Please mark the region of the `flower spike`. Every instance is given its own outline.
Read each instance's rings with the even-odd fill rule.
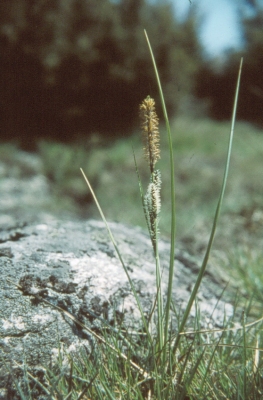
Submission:
[[[159,140],[159,128],[158,130],[159,121],[157,115],[155,111],[155,101],[149,96],[140,104],[140,111],[141,125],[145,147],[144,146],[145,157],[149,164],[151,172],[151,175],[154,171],[154,168],[156,163],[160,157]]]

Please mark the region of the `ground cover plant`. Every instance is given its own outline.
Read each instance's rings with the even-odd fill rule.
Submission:
[[[262,364],[260,357],[262,338],[260,318],[247,321],[252,304],[248,301],[239,320],[240,324],[236,326],[233,319],[227,320],[221,330],[200,330],[202,316],[197,312],[193,326],[184,332],[190,309],[193,305],[210,254],[226,184],[231,152],[240,75],[239,71],[227,157],[225,164],[225,173],[221,190],[215,185],[213,189],[219,197],[210,236],[204,252],[204,257],[200,267],[200,272],[185,312],[180,316],[176,334],[170,335],[170,312],[175,311],[171,299],[171,289],[173,278],[173,268],[176,220],[174,196],[175,191],[173,149],[171,131],[157,70],[155,66],[168,135],[168,149],[170,157],[170,191],[171,199],[170,230],[171,248],[170,277],[165,304],[161,291],[161,262],[158,251],[159,221],[161,210],[160,192],[163,178],[156,168],[160,153],[158,121],[154,105],[154,100],[149,97],[145,99],[140,108],[142,120],[143,135],[146,140],[145,153],[149,166],[147,190],[144,195],[140,174],[141,165],[137,163],[135,152],[135,163],[143,207],[156,261],[156,295],[157,333],[152,335],[141,311],[142,326],[144,334],[135,339],[129,334],[124,338],[121,333],[109,330],[107,325],[97,338],[99,342],[96,355],[80,354],[78,359],[72,359],[68,356],[69,369],[63,368],[61,357],[53,370],[46,369],[45,384],[36,383],[42,386],[43,391],[51,398],[62,399],[175,399],[260,399],[263,393]],[[98,200],[83,170],[82,172],[105,224],[132,287],[134,287]],[[240,260],[238,273],[248,269]],[[260,283],[258,283],[257,300],[260,301]],[[244,251],[239,258],[249,260]],[[28,380],[35,380],[30,374],[25,373]],[[261,261],[256,258],[253,264],[257,264]],[[249,272],[245,277],[250,283]],[[256,268],[250,270],[252,275]]]

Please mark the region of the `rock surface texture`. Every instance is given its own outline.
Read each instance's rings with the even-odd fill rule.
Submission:
[[[11,380],[11,375],[20,376],[24,360],[32,371],[41,370],[41,365],[51,366],[57,355],[58,344],[62,344],[70,352],[78,351],[83,345],[92,352],[92,338],[90,333],[71,319],[70,314],[91,329],[99,330],[105,321],[112,325],[122,324],[123,329],[141,329],[138,308],[125,273],[102,222],[93,220],[85,222],[68,222],[51,218],[43,223],[17,224],[10,219],[0,230],[0,266],[1,270],[0,293],[1,310],[0,329],[1,334],[0,385],[0,399],[16,399],[15,388]],[[111,228],[142,305],[145,315],[149,315],[156,294],[155,283],[155,264],[149,237],[139,228],[129,227],[121,224],[111,223]],[[211,274],[206,273],[198,295],[198,304],[203,316],[202,320],[206,325],[220,326],[226,314],[232,314],[232,305],[219,299],[224,286]],[[183,250],[176,253],[173,299],[176,309],[184,309],[200,267]],[[168,277],[169,255],[169,243],[161,239],[159,247],[161,257],[163,292],[165,298]],[[196,312],[193,306],[192,315]]]

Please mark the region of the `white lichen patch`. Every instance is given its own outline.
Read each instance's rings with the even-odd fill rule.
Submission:
[[[37,314],[39,315],[34,315],[32,318],[32,322],[37,323],[37,324],[40,323],[42,324],[52,321],[52,316],[47,314],[42,314],[44,315]]]
[[[10,319],[8,320],[3,319],[1,322],[2,322],[3,329],[7,330],[12,329],[24,330],[25,329],[25,325],[23,320],[22,317],[18,316],[14,316],[13,313],[10,317]]]
[[[81,286],[86,283],[90,283],[90,288],[96,287],[96,294],[104,294],[106,293],[111,294],[119,288],[121,284],[126,283],[128,280],[126,275],[124,271],[120,270],[119,261],[110,257],[107,254],[101,253],[94,256],[83,256],[85,257],[70,260],[71,269],[74,274],[74,278],[73,282]]]
[[[48,229],[48,225],[46,224],[38,224],[36,227],[37,230],[43,231],[47,231]]]

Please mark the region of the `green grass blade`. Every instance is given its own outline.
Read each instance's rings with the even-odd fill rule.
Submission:
[[[148,329],[148,325],[144,316],[144,314],[135,288],[126,266],[119,250],[116,242],[108,223],[102,210],[95,194],[90,183],[81,167],[80,169],[82,174],[87,184],[95,202],[102,219],[107,229],[110,238],[112,242],[119,259],[125,272],[132,290],[134,296],[136,300],[141,316],[145,330],[146,331],[149,338],[151,341],[151,336]]]
[[[243,398],[246,399],[247,387],[247,372],[246,368],[247,360],[247,347],[246,336],[245,319],[245,315],[243,315],[243,319],[242,323],[243,329],[243,372],[242,370],[243,376],[243,388],[242,386],[243,392]]]
[[[81,400],[86,392],[87,392],[92,385],[95,380],[97,377],[99,373],[98,371],[97,371],[90,381],[84,388],[78,397],[77,400]]]
[[[133,148],[133,154],[135,166],[137,177],[139,186],[140,194],[142,203],[142,207],[143,205],[144,194],[141,180],[138,167],[136,158],[135,153]]]
[[[221,339],[223,335],[221,335],[207,363],[205,368],[205,372],[202,378],[202,380],[199,389],[200,396],[203,396],[203,388],[205,384],[206,380],[207,377],[210,372],[210,368],[216,352],[220,343]]]
[[[184,400],[186,397],[187,393],[187,389],[189,389],[193,380],[195,377],[199,366],[202,360],[205,353],[205,349],[204,349],[198,358],[195,364],[191,367],[191,371],[187,377],[186,381],[183,385],[183,390],[180,397],[180,400]]]
[[[147,226],[150,235],[151,237],[151,229],[147,218],[145,205],[144,202],[144,194],[141,179],[139,173],[138,167],[135,154],[133,149],[133,154],[135,166],[137,176],[139,187],[141,199],[142,205]]]
[[[160,351],[164,350],[164,354],[165,353],[165,349],[163,349],[164,344],[164,336],[163,315],[163,303],[161,285],[161,271],[159,254],[158,247],[158,233],[156,228],[155,258],[156,266],[156,278],[157,300],[157,304],[158,326],[158,337],[159,349]]]
[[[171,194],[171,233],[170,237],[171,241],[170,248],[170,257],[169,276],[167,298],[165,314],[164,343],[167,343],[168,337],[169,319],[170,311],[172,296],[172,289],[174,273],[175,242],[175,236],[176,228],[175,217],[176,213],[175,206],[175,188],[174,165],[173,148],[171,132],[170,125],[165,102],[163,92],[155,59],[148,36],[146,30],[144,31],[152,60],[158,85],[161,102],[168,136],[169,149],[170,163],[170,172]]]
[[[242,69],[243,57],[240,62],[236,88],[233,110],[232,117],[231,130],[229,138],[227,157],[225,165],[225,169],[223,181],[219,198],[216,210],[212,228],[209,240],[203,262],[189,300],[181,322],[179,329],[179,333],[183,331],[187,320],[190,313],[191,308],[195,300],[197,292],[201,283],[207,264],[214,238],[220,212],[224,195],[228,174],[229,169],[232,146],[236,116],[239,89],[240,85],[241,71]],[[180,338],[180,334],[178,334],[174,346],[174,351],[176,351]]]

